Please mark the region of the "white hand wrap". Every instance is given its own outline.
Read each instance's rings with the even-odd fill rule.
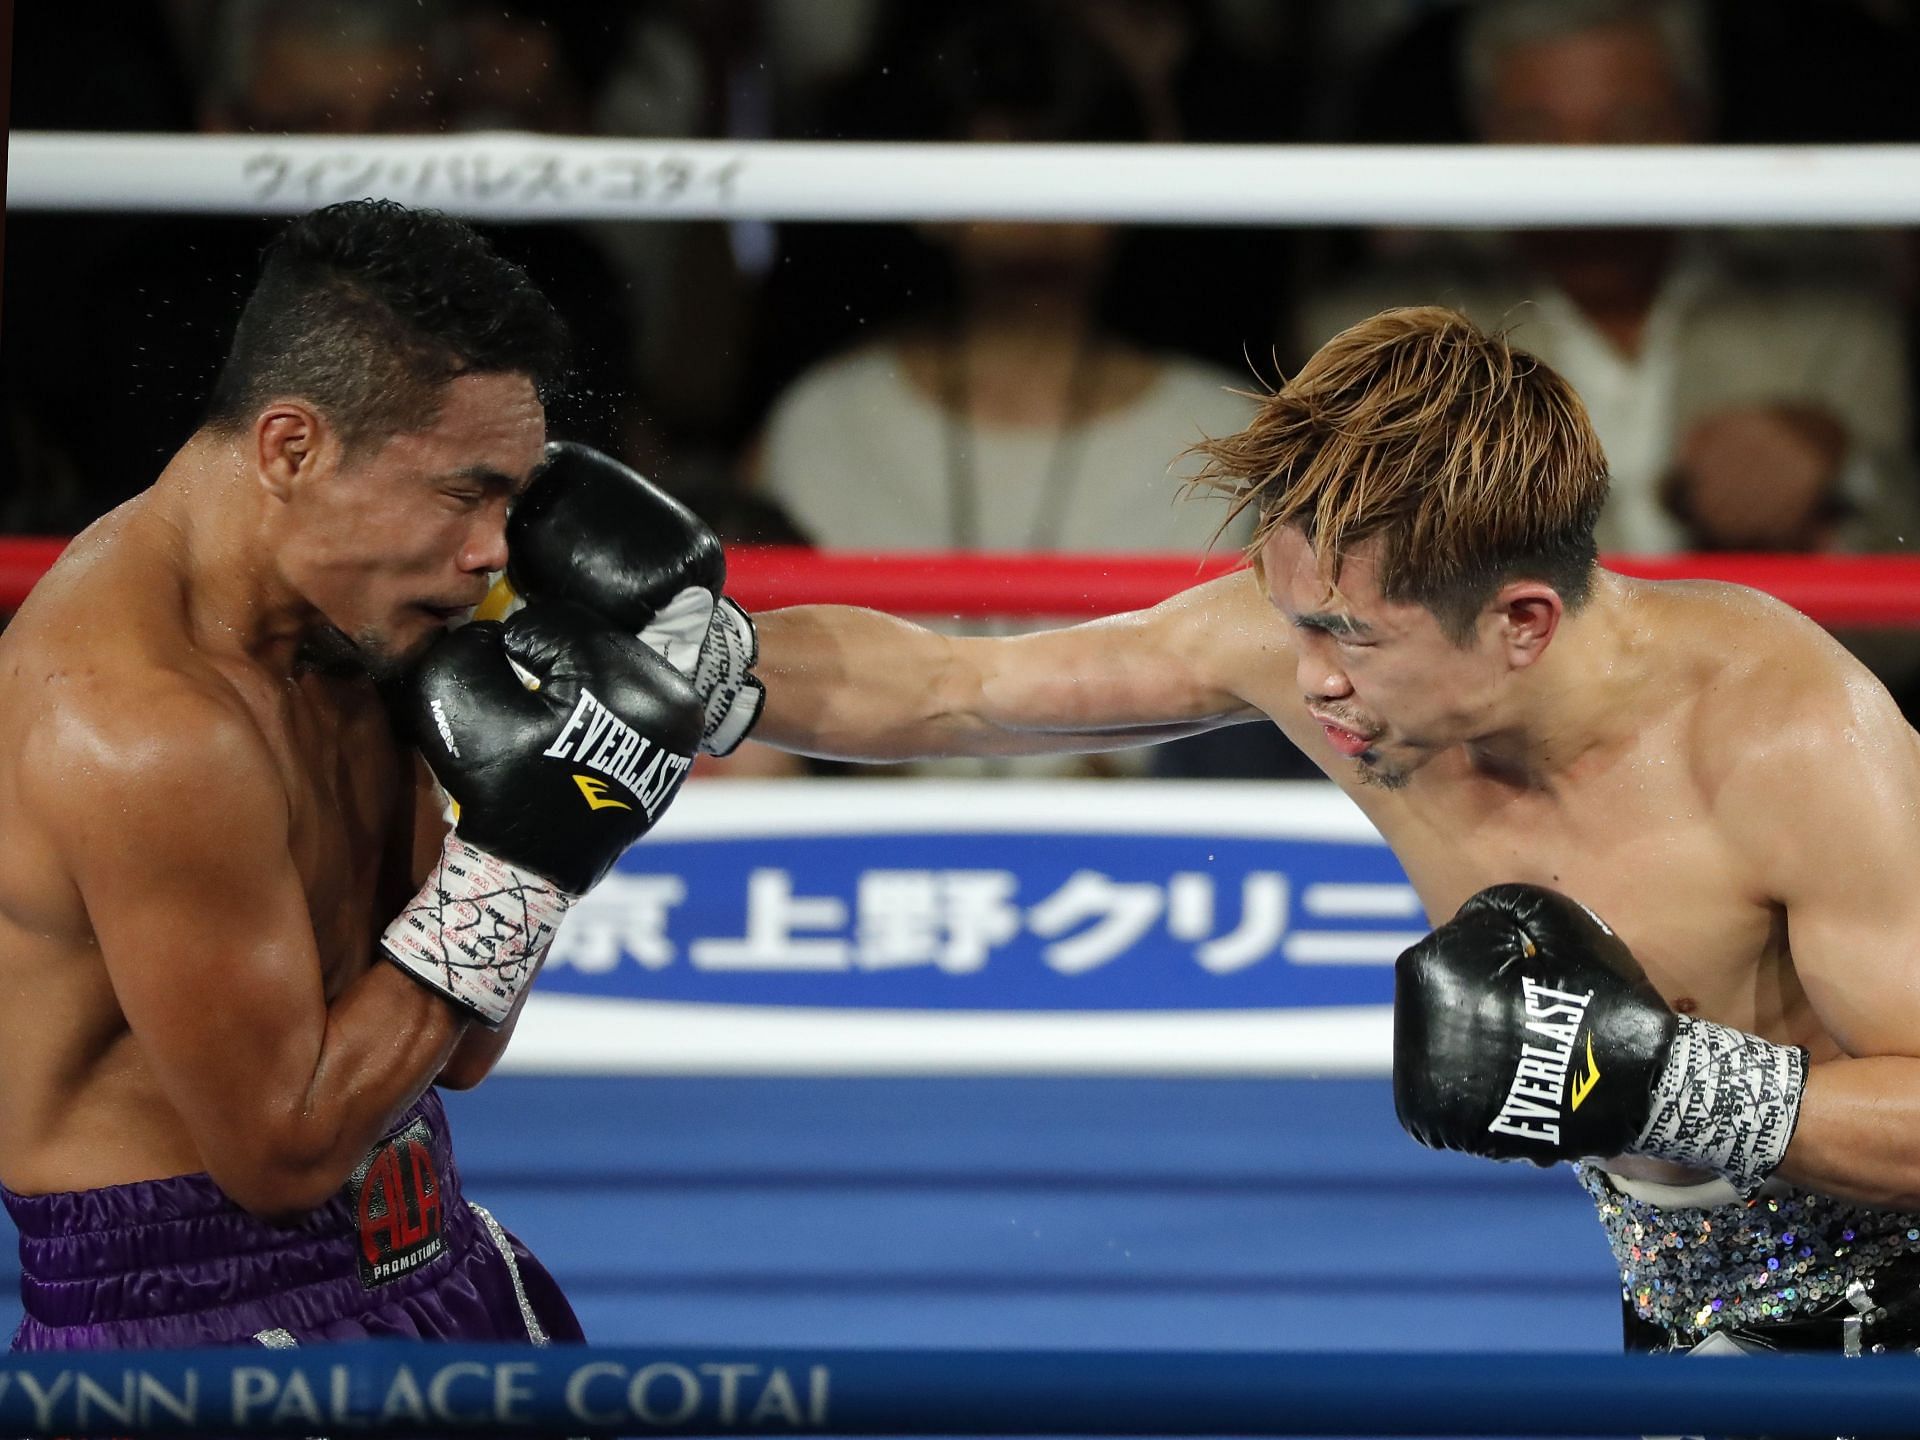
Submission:
[[[1745,1196],[1753,1193],[1779,1164],[1792,1137],[1806,1080],[1807,1052],[1800,1048],[1775,1044],[1727,1026],[1683,1016],[1666,1065],[1655,1085],[1652,1110],[1634,1152],[1715,1171],[1727,1177]]]
[[[764,686],[749,673],[757,658],[757,636],[750,618],[736,602],[697,587],[690,587],[679,592],[642,631],[639,638],[689,678],[705,706],[706,719],[701,742],[702,752],[721,757],[732,752],[756,724],[765,696]]]
[[[639,638],[683,675],[694,678],[711,625],[716,605],[714,593],[703,588],[690,586],[679,591],[642,630]]]
[[[456,834],[448,835],[438,862],[422,889],[385,931],[381,940],[389,959],[489,1025],[498,1027],[508,1017],[515,1000],[537,973],[560,922],[575,898],[541,877],[464,843]]]
[[[694,585],[682,589],[640,632],[639,638],[692,682],[705,707],[706,717],[700,749],[714,756],[730,755],[756,724],[765,699],[764,685],[749,672],[758,659],[757,635],[750,617],[736,602]],[[503,579],[499,580],[474,618],[505,619],[526,604]]]
[[[716,606],[694,679],[696,690],[706,701],[707,724],[701,741],[704,752],[722,757],[732,752],[756,725],[765,700],[765,686],[749,672],[758,659],[757,633],[748,614],[731,598],[722,597]]]

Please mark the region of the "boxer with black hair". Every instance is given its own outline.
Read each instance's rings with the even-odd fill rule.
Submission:
[[[437,1087],[474,1086],[501,1055],[561,915],[670,805],[706,725],[691,682],[632,634],[558,598],[458,630],[507,560],[508,509],[545,459],[544,401],[564,369],[564,327],[529,279],[457,219],[365,200],[301,216],[269,247],[203,424],[150,487],[78,536],[0,636],[0,987],[33,1002],[0,1007],[0,1186],[22,1239],[22,1350],[259,1344],[390,1336],[542,1343],[582,1336],[553,1277],[488,1213],[462,1196]]]

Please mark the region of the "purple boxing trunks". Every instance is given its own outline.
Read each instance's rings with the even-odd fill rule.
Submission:
[[[377,1337],[546,1343],[582,1340],[579,1324],[554,1279],[490,1214],[463,1199],[440,1098],[431,1090],[401,1118],[335,1197],[289,1226],[272,1225],[241,1210],[204,1173],[37,1197],[0,1192],[20,1234],[24,1320],[13,1339],[14,1350],[131,1349],[258,1344],[273,1347]]]

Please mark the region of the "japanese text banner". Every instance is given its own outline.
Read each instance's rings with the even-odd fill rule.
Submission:
[[[507,1058],[517,1069],[768,1073],[1385,1073],[1392,960],[1426,930],[1420,905],[1400,868],[1361,813],[1330,784],[1017,783],[859,780],[688,786],[668,821],[568,916]]]

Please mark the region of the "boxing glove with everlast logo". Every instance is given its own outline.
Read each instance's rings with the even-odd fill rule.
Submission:
[[[1721,1173],[1746,1190],[1757,1188],[1786,1152],[1805,1082],[1806,1052],[1670,1011],[1624,943],[1584,905],[1548,888],[1510,883],[1480,891],[1444,924],[1400,956],[1396,966],[1394,1080],[1395,1109],[1404,1129],[1426,1146],[1545,1164],[1569,1158],[1643,1154]]]
[[[706,710],[700,748],[713,755],[730,754],[756,723],[765,698],[764,686],[749,673],[757,658],[757,637],[747,612],[721,594],[726,574],[724,552],[715,534],[687,508],[618,460],[577,442],[558,442],[548,445],[545,463],[515,507],[509,521],[507,587],[525,599],[559,598],[583,605],[612,623],[632,631],[691,680]],[[498,608],[511,607],[511,597],[492,601]]]
[[[575,605],[546,601],[525,606],[505,622],[474,622],[439,640],[409,679],[399,705],[403,726],[456,806],[457,822],[426,885],[382,935],[389,958],[491,1025],[501,1023],[538,968],[562,916],[667,809],[691,765],[703,725],[703,708],[686,679],[640,641]]]

